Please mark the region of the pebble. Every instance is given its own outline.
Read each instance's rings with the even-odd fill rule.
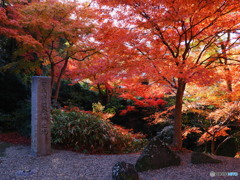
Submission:
[[[30,151],[30,146],[11,146],[6,149],[4,157],[0,157],[0,180],[112,180],[112,167],[118,162],[124,161],[127,163],[135,164],[136,160],[140,155],[139,153],[115,155],[90,155],[77,153],[75,152],[59,150],[54,150],[52,154],[48,156],[36,157],[31,156]],[[211,179],[210,172],[238,172],[238,177],[214,177],[214,179],[240,179],[240,159],[225,157],[213,157],[224,161],[220,164],[207,164],[195,165],[190,163],[190,154],[181,156],[182,160],[181,166],[174,166],[156,170],[139,173],[140,179],[143,180],[189,180],[187,179],[196,180],[204,180]]]

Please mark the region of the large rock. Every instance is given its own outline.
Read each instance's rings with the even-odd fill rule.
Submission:
[[[141,172],[144,171],[157,169],[166,167],[171,166],[175,166],[180,164],[180,157],[176,155],[173,151],[170,150],[164,142],[162,142],[158,136],[157,136],[152,139],[143,151],[139,158],[138,159],[135,166],[137,171]]]
[[[168,144],[171,144],[173,141],[174,129],[173,125],[169,125],[169,126],[164,127],[161,132],[158,133],[158,137],[164,142]]]
[[[187,137],[186,136],[183,140],[183,147],[190,150],[195,151],[202,151],[199,149],[203,146],[198,146],[198,143],[197,143],[199,139],[201,136],[201,134],[200,133],[192,132],[188,134]]]
[[[133,164],[131,164],[123,162],[119,162],[115,164],[112,169],[112,179],[115,180],[139,180],[139,177],[137,172]]]
[[[223,156],[225,156],[234,157],[238,151],[238,146],[235,138],[231,138],[229,139],[220,146],[216,153],[216,155]]]
[[[193,152],[191,156],[191,163],[196,164],[211,163],[221,163],[221,161],[213,158],[203,153],[197,152]]]

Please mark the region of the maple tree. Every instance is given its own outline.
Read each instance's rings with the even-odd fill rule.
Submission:
[[[238,127],[240,122],[239,119],[240,115],[239,106],[239,102],[237,103],[232,102],[230,103],[226,103],[220,108],[212,112],[208,115],[207,119],[209,119],[211,123],[211,127],[204,127],[205,131],[202,135],[198,141],[199,145],[200,145],[208,141],[211,141],[211,151],[214,155],[221,145],[229,139],[233,137],[239,136],[239,131],[236,132],[232,131],[230,136],[227,131],[232,129],[230,128],[234,127]],[[217,146],[219,147],[215,148],[215,142],[218,136],[219,138],[220,136],[227,137]]]
[[[222,38],[219,34],[215,35],[221,38],[219,38],[219,42],[215,43],[216,48],[215,50],[219,57],[219,63],[223,65],[223,66],[217,69],[220,70],[220,76],[225,80],[226,88],[228,92],[229,93],[233,92],[233,87],[236,82],[236,81],[233,80],[237,78],[235,77],[240,77],[234,72],[238,72],[237,71],[233,69],[236,69],[236,66],[234,65],[238,64],[239,66],[239,62],[240,62],[238,57],[239,53],[239,47],[238,49],[239,43],[239,41],[240,37],[238,31],[240,30],[236,29],[232,29],[234,30],[228,30]]]
[[[39,61],[40,67],[36,68],[38,75],[46,75],[50,72],[52,88],[53,89],[56,83],[54,96],[52,100],[57,101],[61,80],[66,69],[69,61],[71,59],[78,61],[82,61],[98,52],[90,45],[92,44],[89,39],[94,27],[91,21],[94,13],[83,4],[67,1],[65,3],[57,0],[51,1],[33,1],[29,2],[21,1],[14,4],[14,10],[13,12],[14,16],[13,21],[17,23],[18,28],[12,28],[14,33],[12,37],[16,38],[19,45],[18,55],[24,57],[25,60],[32,61]],[[2,16],[7,15],[4,11]],[[3,21],[7,23],[7,18]],[[13,23],[10,20],[9,23]]]
[[[175,89],[176,95],[175,109],[174,130],[175,132],[173,145],[179,148],[182,148],[182,111],[183,97],[187,83],[193,82],[197,84],[206,85],[215,81],[217,77],[216,72],[213,70],[216,66],[225,65],[219,61],[219,56],[224,57],[225,51],[213,53],[215,46],[219,39],[230,31],[237,31],[239,28],[239,1],[235,0],[211,0],[207,1],[203,0],[190,0],[186,1],[178,0],[160,0],[156,1],[130,0],[123,0],[119,1],[109,0],[97,0],[96,2],[103,5],[102,11],[111,15],[102,27],[105,29],[105,34],[100,38],[106,47],[102,52],[107,54],[109,59],[114,59],[117,64],[121,64],[125,70],[123,74],[144,74],[156,82],[162,84],[167,84],[170,88]]]
[[[104,105],[108,104],[111,100],[112,95],[116,93],[113,92],[115,88],[116,88],[114,84],[117,84],[113,81],[118,81],[114,78],[115,76],[113,73],[110,69],[111,64],[109,63],[107,59],[102,59],[100,54],[97,55],[93,57],[90,57],[83,62],[80,62],[72,60],[69,63],[66,73],[64,77],[71,80],[73,84],[74,83],[78,83],[80,81],[88,80],[87,81],[91,86],[91,90],[97,91],[99,95],[99,99],[102,104]]]
[[[18,43],[19,41],[19,46],[24,45],[31,47],[31,46],[35,47],[39,45],[39,43],[32,37],[24,32],[21,25],[19,21],[20,15],[19,8],[23,7],[25,1],[5,0],[7,1],[2,1],[2,3],[0,7],[0,35],[8,38],[15,39]]]
[[[156,106],[164,103],[160,99],[163,93],[171,91],[176,94],[174,127],[175,131],[174,144],[177,148],[182,148],[182,118],[183,98],[187,85],[192,84],[204,86],[220,80],[225,80],[231,96],[235,96],[235,100],[239,98],[239,59],[239,18],[240,2],[236,0],[140,0],[96,0],[88,6],[69,1],[51,0],[41,1],[9,0],[9,5],[3,0],[0,9],[0,34],[11,38],[15,38],[19,47],[17,54],[23,57],[24,61],[38,62],[37,67],[33,67],[39,75],[52,75],[52,89],[56,83],[54,99],[57,100],[61,79],[65,77],[75,81],[89,78],[101,96],[107,95],[107,100],[102,97],[102,101],[108,102],[113,92],[117,90],[123,97],[133,100],[136,105],[147,106]],[[136,96],[145,98],[141,102]],[[134,110],[129,105],[126,110]]]
[[[17,25],[15,20],[14,19],[10,19],[8,16],[7,11],[9,11],[6,6],[4,1],[2,1],[0,8],[0,34],[2,35],[6,35],[10,36],[16,33],[16,31],[11,31],[10,27],[9,29],[8,27],[12,26],[16,26]]]
[[[50,1],[45,3],[40,3],[41,6],[37,3],[27,7],[27,9],[22,9],[22,12],[27,15],[23,20],[24,25],[30,27],[26,30],[34,36],[38,36],[35,38],[41,43],[42,47],[42,51],[39,55],[43,62],[43,63],[50,64],[51,66],[52,88],[54,83],[56,75],[56,88],[55,93],[53,98],[57,101],[60,86],[60,82],[68,64],[70,58],[79,61],[83,61],[88,57],[96,53],[95,49],[89,45],[89,39],[86,37],[92,32],[93,25],[89,23],[90,13],[86,7],[80,7],[80,9],[78,4],[68,2],[66,3],[62,3],[57,1],[53,3],[51,0],[51,6],[49,6]],[[32,21],[32,23],[28,23]]]
[[[125,74],[124,76],[119,73],[121,71],[125,71],[126,69],[123,70],[121,66],[118,70],[115,64],[115,61],[111,61],[107,58],[101,57],[99,54],[98,57],[90,58],[84,62],[70,61],[68,68],[65,75],[65,78],[70,79],[73,83],[77,83],[83,81],[88,82],[91,87],[91,90],[97,91],[99,95],[99,99],[102,104],[106,105],[110,103],[113,96],[122,98],[126,100],[131,100],[134,104],[134,106],[129,106],[119,114],[125,114],[129,111],[134,111],[137,109],[134,107],[151,107],[157,109],[166,103],[162,100],[163,96],[163,88],[155,84],[149,84],[147,79],[145,79],[141,76],[138,77],[129,75],[127,79]]]

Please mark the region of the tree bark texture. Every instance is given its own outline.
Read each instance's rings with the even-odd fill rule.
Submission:
[[[58,98],[61,84],[62,77],[67,67],[68,63],[68,59],[67,58],[64,62],[64,64],[62,68],[61,69],[59,76],[57,78],[56,87],[55,92],[53,98],[53,104],[56,105],[57,103]]]
[[[175,106],[174,124],[174,133],[173,142],[173,146],[179,149],[183,148],[182,147],[182,109],[183,97],[185,89],[186,84],[183,79],[178,79],[178,84],[176,97]]]

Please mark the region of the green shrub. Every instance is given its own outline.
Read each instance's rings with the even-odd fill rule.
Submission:
[[[20,133],[22,135],[26,137],[30,137],[31,133],[31,105],[29,100],[25,100],[20,103],[19,104],[20,107],[13,112],[8,114],[6,113],[1,113],[0,111],[0,132],[11,132],[16,131]]]
[[[74,107],[76,106],[87,111],[90,110],[92,110],[92,105],[93,103],[97,103],[99,98],[98,97],[96,92],[90,90],[90,87],[86,84],[79,84],[79,83],[72,85],[68,85],[72,83],[70,81],[62,80],[61,83],[61,87],[60,89],[58,103],[59,101],[60,106],[65,106]]]
[[[115,107],[112,107],[108,108],[105,110],[104,111],[105,113],[116,114],[117,108]]]
[[[51,129],[52,135],[52,143],[58,145],[63,145],[69,148],[80,151],[84,152],[93,153],[118,153],[139,151],[145,144],[146,140],[139,138],[140,134],[135,135],[122,128],[118,126],[114,126],[111,122],[102,119],[96,115],[84,112],[74,111],[69,111],[69,112],[58,110],[52,110],[52,125]],[[139,137],[136,136],[139,135]]]
[[[11,114],[1,113],[0,111],[0,134],[1,132],[5,132],[14,131],[16,129],[14,123],[13,119],[14,121],[14,119],[12,115]]]
[[[13,114],[14,122],[15,120],[16,131],[18,131],[22,136],[29,137],[31,136],[31,103],[30,99],[28,99],[26,100],[21,102],[20,104],[20,108],[16,110]]]
[[[193,108],[190,108],[185,111],[184,111],[182,116],[184,126],[198,127],[207,126],[207,127],[211,125],[210,124],[209,120],[207,120],[207,117],[209,113],[209,112],[205,110]]]

